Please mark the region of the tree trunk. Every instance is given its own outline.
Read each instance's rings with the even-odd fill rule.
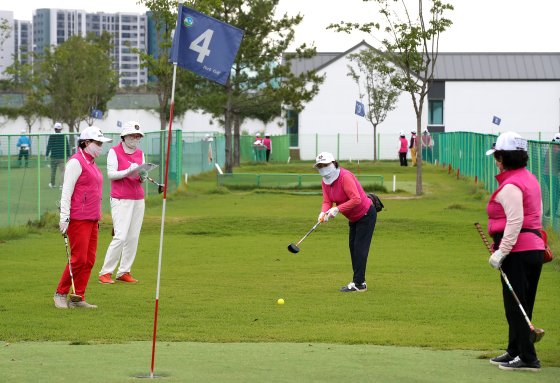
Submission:
[[[376,131],[377,127],[377,124],[373,124],[373,143],[374,157],[373,155],[374,161],[377,161],[377,135]]]
[[[234,115],[233,113],[234,135],[234,165],[239,167],[240,163],[240,119],[241,121],[239,114],[235,113]]]
[[[416,195],[419,196],[423,194],[422,179],[422,146],[421,133],[422,135],[421,126],[421,121],[422,115],[420,112],[417,116],[417,123],[416,148],[417,146],[416,154],[417,158],[416,181]]]

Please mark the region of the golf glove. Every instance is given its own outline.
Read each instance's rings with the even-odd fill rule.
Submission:
[[[500,268],[502,263],[506,256],[500,251],[502,250],[497,250],[491,255],[489,259],[489,263],[494,269],[498,269]]]
[[[338,214],[339,210],[337,207],[330,208],[325,214],[323,221],[326,222],[330,219],[335,217]]]
[[[148,174],[147,171],[143,170],[139,172],[140,182],[145,182],[147,178]]]
[[[130,167],[127,170],[127,174],[131,174],[132,173],[137,169],[139,165],[135,163],[131,163]]]
[[[318,222],[322,222],[325,221],[326,212],[320,212],[319,216],[318,217]]]
[[[66,221],[60,221],[59,224],[59,229],[62,234],[66,234],[69,224],[69,220],[64,220]]]

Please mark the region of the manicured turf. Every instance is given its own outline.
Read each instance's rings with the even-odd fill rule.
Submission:
[[[501,376],[484,361],[472,360],[480,355],[491,356],[505,347],[507,329],[503,311],[498,273],[487,264],[487,253],[472,223],[479,221],[485,226],[485,206],[488,195],[470,180],[458,180],[441,168],[425,165],[423,197],[414,196],[415,168],[401,168],[394,163],[360,163],[362,173],[385,175],[386,184],[397,173],[397,193],[380,193],[386,208],[379,216],[369,260],[367,278],[369,290],[366,294],[340,294],[337,289],[351,280],[351,269],[347,246],[347,221],[341,216],[320,227],[301,244],[301,252],[296,255],[287,252],[287,245],[300,239],[315,223],[322,197],[315,193],[290,193],[282,191],[229,191],[216,188],[215,175],[190,177],[186,191],[168,196],[158,331],[161,369],[176,377],[191,373],[189,362],[205,376],[231,371],[240,382],[245,373],[249,382],[260,367],[278,381],[288,381],[286,371],[299,371],[301,376],[312,376],[327,367],[337,366],[339,355],[326,355],[303,365],[298,362],[302,345],[312,344],[319,349],[328,349],[327,343],[343,348],[347,357],[340,365],[354,366],[352,349],[362,358],[359,366],[382,364],[394,379],[380,377],[378,381],[398,381],[403,373],[431,371],[431,380],[418,375],[416,381],[437,381],[448,364],[444,355],[456,355],[460,361],[464,351],[431,353],[433,367],[416,360],[411,366],[402,368],[390,358],[375,360],[376,353],[391,355],[391,351],[367,351],[373,346],[400,346],[401,358],[408,359],[407,347],[422,347],[409,352],[423,354],[426,348],[442,350],[465,350],[465,381],[500,381]],[[149,346],[129,342],[151,340],[160,227],[161,201],[157,198],[149,200],[133,275],[141,281],[136,285],[99,285],[96,278],[110,239],[110,216],[101,225],[98,257],[88,289],[87,300],[100,306],[97,311],[55,310],[51,298],[65,263],[64,242],[54,227],[17,229],[18,239],[7,239],[6,231],[0,231],[0,260],[3,273],[0,282],[0,339],[14,344],[2,350],[11,358],[10,350],[44,348],[45,352],[31,350],[27,357],[40,353],[67,367],[69,351],[49,351],[48,347],[70,347],[51,343],[18,343],[23,341],[91,343],[128,352],[114,353],[110,363],[86,360],[82,368],[93,374],[131,363],[139,358],[139,366],[114,376],[122,378],[149,368]],[[544,266],[533,319],[537,326],[546,329],[546,335],[536,348],[545,369],[560,365],[560,277],[557,260]],[[310,163],[286,165],[244,166],[239,172],[312,172]],[[230,350],[222,371],[212,368],[213,347]],[[275,369],[271,356],[282,352],[294,355],[280,368]],[[166,342],[195,342],[209,365],[197,361],[189,345]],[[365,380],[358,367],[345,369],[348,379]],[[163,351],[169,346],[187,349],[170,358]],[[278,307],[277,298],[284,298],[287,304]],[[244,353],[255,356],[242,363]],[[355,169],[355,163],[341,165]],[[184,354],[186,359],[173,359]]]

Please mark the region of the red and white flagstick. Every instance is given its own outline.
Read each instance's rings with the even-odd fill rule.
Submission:
[[[168,176],[169,164],[170,150],[172,135],[172,127],[174,107],[174,98],[176,79],[177,63],[173,63],[173,74],[171,98],[170,109],[169,127],[167,148],[165,168],[164,183],[163,198],[160,237],[158,264],[157,277],[156,294],[154,319],[153,336],[151,361],[150,378],[154,378],[155,351],[158,313],[159,301],[160,280],[162,259],[163,241],[166,206],[166,198],[168,186]]]

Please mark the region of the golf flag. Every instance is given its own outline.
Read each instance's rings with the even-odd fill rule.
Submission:
[[[361,101],[356,101],[355,110],[355,114],[360,116],[363,117],[365,116],[365,109],[363,103],[359,102]]]
[[[244,32],[237,28],[187,7],[180,3],[177,22],[173,42],[170,61],[201,76],[221,84],[225,85],[230,74],[231,68],[242,40]]]
[[[497,117],[498,116],[493,116],[492,123],[498,125],[500,125],[501,121],[501,118]]]

